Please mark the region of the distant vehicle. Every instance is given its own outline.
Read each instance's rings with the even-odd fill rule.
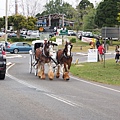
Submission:
[[[29,30],[28,29],[26,38],[39,38],[40,36],[39,30]]]
[[[27,34],[27,30],[24,29],[20,31],[20,34],[26,35]]]
[[[92,32],[82,32],[82,37],[85,37],[94,38],[94,36]]]
[[[25,42],[16,42],[12,44],[11,44],[9,48],[6,48],[6,51],[12,53],[17,54],[19,52],[29,52],[29,50],[33,50],[32,49],[31,45]]]
[[[8,33],[8,38],[15,37],[17,37],[17,34],[13,33]]]
[[[50,38],[55,36],[55,34],[56,33],[52,32],[48,34],[50,35],[49,36]]]
[[[34,30],[32,31],[30,36],[37,38],[39,38],[40,37],[39,30]]]
[[[1,37],[6,34],[4,32],[0,32],[0,37]]]
[[[32,30],[28,30],[27,33],[28,37],[29,36],[32,34]]]
[[[82,39],[82,35],[83,31],[78,31],[77,34],[78,39],[82,40],[80,39]]]
[[[3,44],[0,44],[0,80],[4,80],[5,79],[6,69],[6,54]]]
[[[76,36],[76,33],[72,30],[68,30],[68,36]]]

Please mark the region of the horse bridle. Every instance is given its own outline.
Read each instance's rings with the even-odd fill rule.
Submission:
[[[64,48],[64,50],[63,50],[63,57],[68,58],[72,57],[71,52],[70,52],[70,55],[68,56],[66,55],[66,48]],[[68,44],[67,46],[70,45],[71,47],[70,49],[72,49],[72,45],[71,44]],[[70,50],[70,51],[72,51]]]
[[[51,56],[45,54],[45,48],[44,50],[45,45],[43,45],[42,55],[47,58],[51,58]],[[48,49],[48,53],[50,53],[50,49],[53,48],[49,46],[53,46],[51,45],[53,44],[47,43],[48,44],[48,48],[46,49]]]

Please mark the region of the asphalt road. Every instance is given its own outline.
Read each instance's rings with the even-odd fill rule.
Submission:
[[[120,118],[119,109],[120,111],[120,87],[108,85],[100,84],[92,82],[88,82],[88,81],[71,76],[69,81],[67,82],[62,79],[62,74],[59,79],[55,79],[51,81],[47,78],[45,80],[41,80],[41,79],[34,75],[34,73],[29,74],[29,54],[21,54],[16,57],[13,54],[11,58],[9,54],[8,57],[7,62],[11,62],[13,64],[7,67],[6,79],[4,81],[0,81],[0,119],[3,120],[119,120]],[[74,54],[73,59],[76,60],[76,58],[79,58],[81,62],[85,61],[87,57],[86,55],[80,55]],[[107,58],[115,56],[113,54],[108,54]],[[47,73],[47,68],[46,71]]]

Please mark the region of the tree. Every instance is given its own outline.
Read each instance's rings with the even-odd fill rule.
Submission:
[[[9,16],[8,19],[8,25],[12,25],[14,30],[17,30],[17,36],[19,39],[20,35],[20,29],[24,28],[25,26],[26,28],[26,17],[21,15],[12,15],[14,16]]]
[[[85,15],[89,13],[89,9],[92,8],[94,8],[93,4],[91,3],[87,0],[83,0],[78,4],[77,9],[79,12],[81,19],[82,21],[84,16]]]
[[[107,26],[111,27],[117,25],[118,23],[117,18],[116,20],[118,12],[118,8],[115,6],[117,6],[117,2],[120,0],[104,0],[104,2],[101,2],[98,6],[97,10],[96,11],[95,20],[95,24],[100,28],[106,26],[107,28]]]
[[[26,29],[33,30],[37,29],[36,25],[37,19],[38,18],[32,17],[28,17],[27,20]]]
[[[0,21],[0,29],[3,28],[5,28],[5,17],[2,18],[1,16]]]
[[[87,0],[84,0],[80,1],[76,8],[77,10],[77,12],[78,16],[77,14],[78,18],[77,21],[78,19],[78,24],[79,28],[83,29],[84,30],[86,23],[86,22],[90,22],[88,21],[87,21],[83,18],[87,18],[84,16],[87,16],[94,7],[92,3],[91,3]],[[84,22],[84,20],[85,20],[85,21]]]
[[[83,26],[84,28],[82,29],[86,31],[89,30],[97,28],[96,27],[94,21],[95,13],[95,9],[92,9],[91,7],[89,14],[85,16],[84,15],[83,21],[84,25]]]
[[[71,6],[73,5],[68,4],[70,3],[64,2],[61,0],[53,0],[49,1],[49,3],[46,3],[44,7],[45,7],[45,12],[44,10],[41,14],[39,13],[35,16],[37,17],[50,14],[56,14],[54,13],[60,14],[64,14],[67,19],[72,19],[74,17],[74,13],[76,10]]]
[[[9,16],[8,19],[8,24],[13,26],[13,29],[16,30],[17,30],[17,36],[19,39],[20,35],[20,30],[23,28],[29,29],[33,29],[37,28],[35,27],[37,19],[36,21],[36,18],[32,17],[25,18],[27,17],[20,15],[12,15],[14,16]]]

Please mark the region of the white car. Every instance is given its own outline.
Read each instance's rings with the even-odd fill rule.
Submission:
[[[28,30],[27,32],[27,36],[29,36],[31,38],[39,38],[40,37],[39,30]]]
[[[36,37],[34,38],[39,38],[40,37],[39,30],[34,30],[31,32],[31,36]]]
[[[0,32],[0,37],[4,36],[6,34],[4,32]]]

